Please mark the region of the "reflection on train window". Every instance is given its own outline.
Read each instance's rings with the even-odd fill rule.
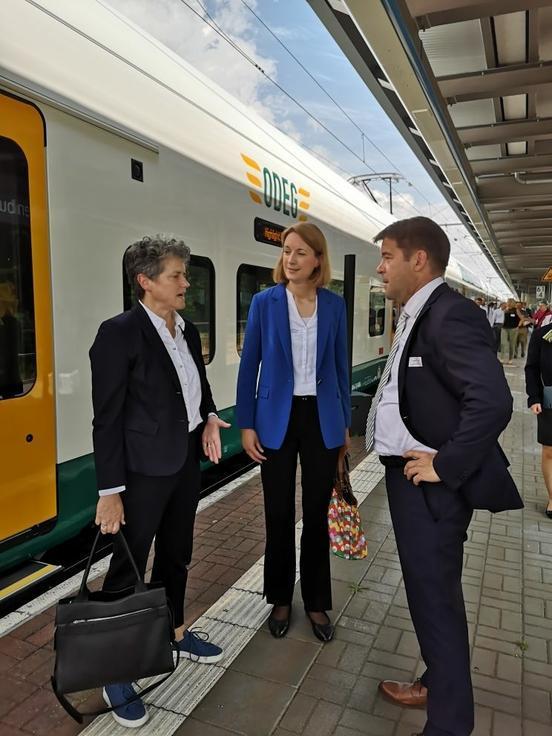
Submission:
[[[383,334],[385,329],[386,300],[384,290],[381,286],[372,286],[370,289],[369,312],[369,336],[378,336]]]
[[[254,295],[259,292],[274,285],[272,277],[272,269],[264,267],[260,267],[247,264],[241,264],[237,273],[237,331],[236,346],[238,354],[241,355],[245,333],[245,329],[250,305]]]
[[[190,285],[186,293],[186,308],[180,313],[194,323],[200,334],[204,364],[209,364],[213,359],[215,351],[215,273],[213,265],[209,258],[192,255],[188,269]]]
[[[215,351],[215,276],[214,267],[210,259],[192,254],[188,268],[188,278],[190,285],[186,292],[186,304],[185,309],[178,312],[184,317],[194,323],[199,332],[201,341],[203,359],[205,364],[209,364],[213,359]],[[128,280],[123,264],[123,303],[125,311],[133,307],[136,302],[136,297]]]
[[[0,136],[0,400],[24,395],[30,391],[36,379],[36,359],[30,218],[28,170],[25,154],[14,141]]]
[[[344,293],[344,281],[337,279],[332,279],[328,285],[328,289],[342,297]]]

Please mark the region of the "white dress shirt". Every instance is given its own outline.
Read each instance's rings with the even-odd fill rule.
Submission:
[[[501,326],[504,324],[504,311],[499,308],[495,308],[492,313],[492,318],[491,316],[490,323],[492,327],[496,325]]]
[[[399,408],[398,375],[401,356],[411,331],[420,312],[434,290],[444,282],[442,276],[434,279],[416,292],[407,302],[403,309],[407,316],[405,325],[393,363],[389,380],[382,394],[377,408],[376,419],[374,445],[375,452],[379,455],[391,455],[402,456],[406,451],[417,450],[436,453],[436,450],[420,443],[410,434],[401,417]],[[413,367],[409,370],[418,370]]]
[[[292,293],[286,288],[291,339],[294,380],[293,394],[297,396],[316,395],[316,368],[317,346],[317,299],[313,315],[308,318],[304,318],[300,315]]]
[[[188,432],[193,431],[202,421],[200,412],[201,396],[201,383],[197,367],[191,355],[184,336],[185,322],[179,314],[175,312],[175,338],[173,338],[164,319],[153,312],[141,301],[140,304],[147,314],[162,340],[176,370],[180,383],[188,417]],[[121,492],[125,490],[125,486],[99,490],[99,495],[103,496]]]

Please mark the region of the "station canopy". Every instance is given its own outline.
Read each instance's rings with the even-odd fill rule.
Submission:
[[[552,265],[552,2],[548,0],[308,0],[321,19],[496,269],[508,284],[516,290],[533,288]]]

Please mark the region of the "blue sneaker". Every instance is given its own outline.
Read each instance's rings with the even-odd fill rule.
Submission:
[[[136,692],[131,683],[122,683],[118,684],[106,685],[103,690],[103,698],[107,705],[116,708],[111,713],[116,722],[124,727],[133,728],[137,728],[145,724],[149,720],[149,715],[141,699],[137,699],[131,702],[127,702],[136,696]]]
[[[178,644],[182,656],[199,663],[211,664],[219,661],[223,655],[223,650],[218,646],[208,641],[208,633],[191,630],[187,630],[182,640]]]

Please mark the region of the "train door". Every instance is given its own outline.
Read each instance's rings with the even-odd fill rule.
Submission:
[[[17,539],[46,530],[54,523],[57,512],[56,490],[52,328],[48,238],[44,120],[33,105],[0,92],[0,547],[9,546]]]

